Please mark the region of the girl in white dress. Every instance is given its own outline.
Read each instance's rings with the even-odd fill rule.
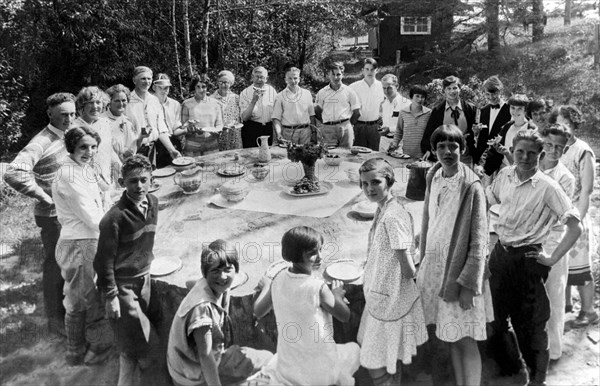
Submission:
[[[415,268],[412,256],[413,246],[413,219],[406,210],[391,194],[391,188],[395,181],[393,167],[382,158],[368,160],[359,167],[361,188],[369,200],[379,204],[369,236],[368,255],[364,271],[364,292],[366,304],[362,316],[358,334],[358,341],[361,345],[360,364],[367,369],[375,385],[386,385],[399,384],[401,372],[396,370],[396,362],[399,360],[406,364],[412,363],[412,356],[416,355],[416,348],[427,340],[427,333],[417,287],[414,281]]]
[[[476,174],[459,160],[465,146],[465,141],[459,128],[453,125],[444,125],[437,128],[431,136],[431,145],[439,161],[428,173],[420,243],[421,265],[417,278],[417,282],[421,295],[425,320],[428,325],[436,325],[436,337],[445,342],[450,342],[450,353],[457,385],[477,385],[481,383],[481,360],[476,341],[486,339],[486,323],[493,321],[493,311],[487,271],[487,253],[488,231],[486,216],[486,200],[482,185]]]
[[[313,272],[319,269],[321,262],[321,249],[324,241],[322,235],[312,228],[301,226],[287,231],[282,238],[282,255],[285,260],[291,262],[292,266],[279,272],[270,283],[264,276],[261,281],[263,288],[254,305],[254,312],[257,317],[264,317],[273,307],[277,323],[277,353],[269,365],[262,371],[271,378],[270,383],[280,385],[354,385],[353,374],[359,369],[359,347],[356,343],[336,344],[333,338],[333,330],[332,315],[342,322],[349,321],[350,311],[344,300],[345,291],[341,282],[334,279],[331,290],[322,278],[313,276]]]

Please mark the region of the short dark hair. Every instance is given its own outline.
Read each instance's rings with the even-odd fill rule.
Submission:
[[[513,151],[519,141],[529,141],[533,142],[539,153],[543,150],[544,143],[542,138],[540,134],[537,130],[529,129],[524,129],[518,131],[514,137],[512,145]]]
[[[124,179],[132,171],[137,169],[141,169],[144,171],[152,172],[152,165],[147,157],[140,154],[136,154],[124,160],[121,170],[121,174]]]
[[[381,176],[385,178],[389,187],[391,187],[395,182],[395,177],[394,170],[391,164],[386,160],[382,158],[373,158],[366,161],[360,166],[359,171],[359,176],[360,174],[372,171],[377,171]]]
[[[218,268],[224,267],[229,264],[233,265],[236,272],[239,272],[239,258],[237,249],[233,245],[222,239],[217,239],[211,243],[206,247],[203,248],[201,255],[201,270],[203,277],[207,277],[209,267],[216,261],[220,262]]]
[[[529,102],[526,109],[526,114],[530,119],[534,111],[536,111],[542,109],[546,112],[548,111],[546,102],[542,99],[534,99]]]
[[[69,154],[73,154],[75,151],[78,143],[80,139],[88,135],[95,139],[98,145],[100,144],[101,138],[99,134],[87,124],[78,120],[64,135],[64,140],[66,149]]]
[[[455,142],[459,144],[460,149],[461,153],[465,148],[466,144],[462,131],[455,125],[449,124],[445,124],[447,125],[442,125],[435,129],[430,138],[430,142],[432,151],[435,151],[439,142],[446,141]]]
[[[483,88],[488,91],[492,93],[503,90],[504,87],[502,82],[501,81],[498,76],[494,75],[485,80],[483,84]]]
[[[196,75],[192,77],[190,84],[189,91],[193,94],[198,83],[202,83],[207,85],[207,89],[209,85],[209,79],[207,75],[206,74],[202,74],[200,75]]]
[[[582,115],[581,111],[577,107],[573,105],[561,105],[556,109],[552,111],[549,121],[551,123],[555,123],[559,114],[568,121],[572,127],[573,130],[577,130],[583,122]]]
[[[508,103],[509,106],[526,107],[527,107],[530,101],[529,97],[528,97],[524,94],[513,94],[509,99],[507,103]]]
[[[424,95],[422,96],[426,99],[428,95],[427,89],[424,86],[420,85],[412,85],[409,90],[409,98],[412,99],[412,98],[415,94],[418,95]]]
[[[554,123],[540,130],[539,131],[539,132],[542,137],[546,137],[550,135],[554,135],[561,136],[567,139],[571,138],[571,132],[570,134],[569,128],[562,124],[556,123]]]
[[[287,231],[282,238],[282,256],[284,260],[294,263],[299,263],[303,261],[303,257],[306,252],[317,251],[321,248],[324,243],[324,239],[321,233],[310,227],[304,226],[298,226]]]
[[[332,62],[327,65],[327,72],[336,71],[334,70],[339,70],[342,72],[346,71],[345,70],[344,64],[342,62],[338,61],[334,62]]]
[[[76,98],[73,94],[69,93],[61,92],[50,95],[46,100],[46,105],[48,109],[52,108],[65,102],[71,102],[75,103]]]
[[[366,64],[371,64],[376,70],[378,67],[378,62],[373,58],[368,57],[370,58],[365,58],[363,62],[363,69]]]
[[[450,75],[443,79],[442,83],[443,89],[456,82],[459,87],[462,85],[460,78],[457,77],[453,75]]]

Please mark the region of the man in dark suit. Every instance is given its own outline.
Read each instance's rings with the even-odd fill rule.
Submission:
[[[438,127],[444,124],[450,124],[458,126],[464,135],[466,140],[466,153],[461,157],[461,161],[469,165],[472,163],[472,155],[475,149],[474,142],[474,135],[472,129],[475,120],[476,110],[474,105],[460,98],[461,80],[455,76],[448,76],[443,81],[443,85],[445,100],[433,108],[421,142],[421,148],[423,153],[430,152],[430,160],[435,160],[435,149],[431,149],[430,138],[433,132]]]
[[[475,150],[472,154],[474,164],[478,164],[482,155],[487,147],[487,141],[494,138],[499,135],[502,127],[509,122],[511,118],[509,106],[502,97],[503,89],[503,84],[497,76],[493,76],[484,81],[483,86],[484,91],[489,103],[481,109],[480,120],[479,125],[474,125],[473,130],[475,137]]]

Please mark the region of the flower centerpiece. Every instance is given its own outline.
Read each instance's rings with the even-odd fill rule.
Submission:
[[[311,180],[317,180],[315,173],[315,165],[316,161],[324,156],[328,152],[325,146],[320,143],[299,144],[289,143],[287,149],[288,158],[293,162],[301,162],[303,165],[305,177]]]

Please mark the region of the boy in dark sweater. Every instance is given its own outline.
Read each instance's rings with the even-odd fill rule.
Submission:
[[[100,233],[97,251],[94,262],[94,268],[98,275],[97,284],[98,288],[105,297],[107,316],[114,321],[113,327],[120,352],[120,364],[119,385],[132,384],[136,366],[148,359],[150,334],[153,328],[149,316],[150,294],[150,266],[153,259],[153,248],[158,212],[158,199],[148,193],[151,183],[151,165],[148,159],[141,155],[135,155],[123,162],[122,175],[118,182],[127,189],[119,200],[104,216],[100,223]]]

